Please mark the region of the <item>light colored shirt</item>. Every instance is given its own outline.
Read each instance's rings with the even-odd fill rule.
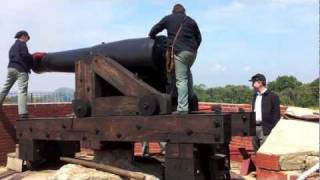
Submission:
[[[268,90],[267,89],[263,90],[260,94],[260,92],[257,92],[257,96],[255,102],[254,110],[256,117],[256,122],[259,123],[262,121],[262,100],[263,94]]]

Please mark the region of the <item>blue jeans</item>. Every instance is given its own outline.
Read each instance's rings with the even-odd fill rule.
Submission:
[[[178,104],[177,111],[182,112],[184,112],[189,111],[189,107],[188,98],[193,95],[193,85],[192,74],[190,69],[194,62],[197,56],[193,53],[188,51],[182,51],[180,52],[174,56],[175,62],[175,66],[176,84],[178,95]]]
[[[28,83],[29,77],[28,73],[24,72],[19,72],[14,68],[8,68],[8,72],[6,81],[0,93],[0,105],[2,105],[7,95],[12,87],[17,80],[18,82],[18,111],[19,115],[28,113],[27,108],[27,103]]]

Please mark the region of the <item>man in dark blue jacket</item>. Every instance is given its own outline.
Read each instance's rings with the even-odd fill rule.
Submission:
[[[25,31],[19,31],[15,36],[16,41],[15,42],[10,49],[9,54],[9,61],[7,77],[6,81],[3,88],[0,93],[0,105],[2,105],[6,96],[16,81],[18,81],[18,112],[20,118],[25,118],[28,116],[27,105],[27,101],[28,83],[29,75],[33,60],[32,56],[29,52],[26,44],[30,38],[29,34]]]
[[[190,69],[194,62],[196,58],[197,51],[200,45],[202,39],[200,31],[196,22],[190,17],[185,14],[185,8],[180,4],[176,4],[173,9],[172,14],[166,16],[159,22],[153,26],[149,34],[149,38],[154,38],[157,34],[165,29],[167,30],[167,33],[169,42],[169,46],[172,46],[174,50],[174,61],[175,67],[176,85],[178,93],[178,101],[177,114],[187,114],[189,110],[188,101],[189,96],[192,96],[193,92],[192,85],[193,87],[191,70]]]
[[[253,145],[255,150],[258,150],[259,148],[264,142],[272,130],[280,119],[280,101],[278,96],[266,88],[266,79],[264,75],[260,74],[256,74],[251,78],[252,86],[256,93],[255,94],[253,98],[252,105],[252,109],[255,113],[256,121],[256,135],[253,139]]]

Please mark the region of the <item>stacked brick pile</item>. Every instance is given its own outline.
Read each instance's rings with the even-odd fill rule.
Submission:
[[[232,161],[241,162],[244,160],[242,155],[241,154],[239,150],[241,148],[245,149],[248,154],[252,157],[254,158],[255,154],[255,152],[252,143],[252,137],[249,137],[233,136],[229,146],[230,152],[230,158]]]
[[[257,179],[260,180],[270,179],[285,180],[289,179],[292,180],[296,179],[299,175],[319,162],[319,123],[317,122],[287,119],[281,119],[271,133],[266,141],[256,154],[255,163],[257,170]],[[319,174],[314,174],[308,179],[310,180],[319,178]]]
[[[305,171],[310,168],[314,165],[319,162],[319,153],[309,153],[311,154],[305,153],[296,153],[284,155],[277,155],[271,154],[257,153],[255,160],[255,164],[257,168],[257,180],[274,180],[272,179],[281,180],[295,180]],[[308,178],[308,180],[318,180],[320,176],[320,173],[312,173]]]

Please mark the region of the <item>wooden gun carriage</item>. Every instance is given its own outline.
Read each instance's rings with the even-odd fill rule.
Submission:
[[[19,157],[30,162],[35,162],[43,160],[55,160],[62,156],[73,157],[80,149],[80,144],[93,149],[110,151],[123,150],[132,151],[134,142],[166,142],[164,162],[156,162],[161,179],[172,180],[230,179],[229,171],[230,165],[228,146],[232,135],[246,136],[255,134],[255,126],[253,113],[243,112],[224,113],[220,112],[204,113],[197,111],[198,103],[195,95],[191,97],[189,101],[191,113],[186,115],[175,115],[171,113],[176,109],[177,97],[174,87],[174,81],[169,82],[165,66],[166,37],[158,37],[154,40],[148,38],[132,39],[98,45],[93,47],[54,53],[49,53],[43,58],[35,62],[33,72],[75,72],[75,95],[72,105],[75,116],[60,118],[49,117],[37,118],[30,118],[24,121],[18,121],[16,125],[16,131],[20,146],[19,151]],[[128,161],[133,163],[139,160],[133,156]]]

